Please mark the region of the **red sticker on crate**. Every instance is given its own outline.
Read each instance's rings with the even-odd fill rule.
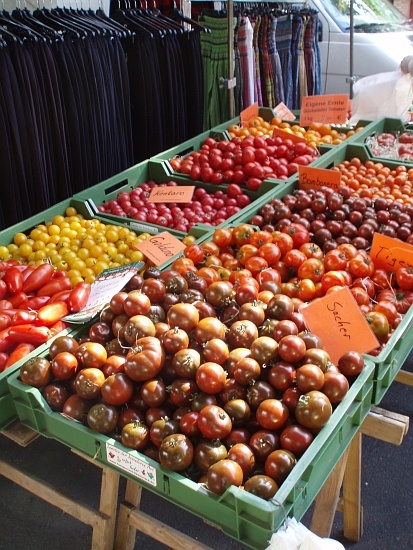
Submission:
[[[318,189],[322,187],[327,187],[337,191],[340,187],[341,183],[341,177],[339,171],[312,167],[303,165],[298,168],[299,182],[299,189]]]
[[[348,287],[328,294],[300,308],[308,328],[312,332],[316,334],[321,338],[323,347],[328,353],[333,363],[337,365],[339,359],[346,351],[356,351],[360,353],[366,353],[378,347],[379,343]]]
[[[195,186],[159,186],[152,189],[148,198],[148,202],[157,203],[187,203],[191,202],[195,188]]]

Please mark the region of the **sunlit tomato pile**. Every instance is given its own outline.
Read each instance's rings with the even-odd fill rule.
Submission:
[[[231,137],[237,137],[244,139],[248,136],[272,136],[275,129],[279,129],[305,139],[308,145],[318,148],[321,144],[338,145],[364,128],[361,126],[344,132],[340,127],[335,127],[329,124],[313,122],[307,127],[302,127],[295,121],[285,121],[278,117],[273,117],[270,122],[264,120],[261,116],[257,116],[250,119],[246,125],[232,124],[228,127],[228,131]]]
[[[37,226],[31,230],[29,234],[21,232],[16,233],[11,244],[0,243],[0,260],[16,259],[22,264],[39,264],[47,261],[53,264],[58,270],[67,272],[73,286],[77,283],[82,281],[92,283],[103,270],[138,261],[144,261],[144,255],[133,247],[135,243],[150,237],[148,233],[138,234],[126,227],[103,223],[95,219],[87,220],[73,207],[69,207],[63,215],[57,215],[51,220]]]
[[[265,136],[249,136],[242,139],[236,136],[230,140],[217,141],[209,136],[203,143],[200,149],[191,153],[184,157],[176,157],[169,160],[173,170],[187,175],[192,179],[215,184],[232,183],[243,185],[253,191],[258,190],[264,179],[273,178],[284,180],[297,172],[300,165],[307,165],[314,161],[318,155],[317,150],[303,142],[295,143],[286,134],[286,138]]]
[[[188,246],[184,251],[184,257],[173,262],[173,268],[193,279],[193,285],[200,278],[206,278],[225,288],[231,295],[235,286],[237,295],[236,301],[239,307],[243,300],[250,302],[266,302],[275,294],[281,293],[293,298],[296,310],[304,303],[348,286],[380,343],[378,348],[369,352],[374,355],[378,354],[402,319],[413,301],[413,268],[400,267],[393,273],[375,267],[372,259],[366,250],[356,248],[353,243],[343,242],[324,253],[321,247],[312,240],[312,232],[301,223],[291,222],[280,229],[268,230],[264,227],[257,231],[252,225],[245,223],[233,228],[219,228],[214,231],[212,241]],[[301,313],[297,310],[292,315],[301,330],[305,328]],[[239,308],[232,303],[227,306],[227,316],[236,316]],[[254,284],[250,279],[255,279],[258,285]]]
[[[73,288],[70,280],[65,272],[57,272],[51,264],[45,263],[38,265],[20,265],[16,260],[0,261],[0,372],[9,367],[33,351],[38,346],[45,343],[67,326],[62,320],[68,314],[78,312],[85,306],[91,290],[91,284],[84,282],[79,282]]]
[[[405,131],[398,136],[392,133],[386,132],[371,136],[366,139],[366,142],[374,156],[407,161],[413,161],[413,133]]]
[[[128,448],[142,452],[167,468],[206,484],[211,491],[221,494],[231,485],[240,486],[265,499],[272,497],[323,426],[328,422],[336,405],[346,396],[350,384],[364,367],[363,356],[353,351],[346,352],[334,366],[317,335],[304,330],[295,299],[265,287],[265,283],[274,280],[257,278],[245,270],[234,273],[233,283],[211,278],[217,271],[205,267],[203,271],[169,269],[161,272],[151,267],[141,276],[137,274],[126,289],[114,295],[98,320],[80,342],[69,336],[58,337],[51,343],[49,356],[30,358],[20,367],[20,377],[23,382],[39,388],[51,408],[83,423],[96,432],[112,435]]]
[[[117,198],[98,206],[99,211],[144,222],[147,222],[167,228],[171,228],[183,232],[188,232],[192,226],[198,223],[202,223],[215,226],[220,224],[250,204],[251,200],[238,184],[229,184],[225,191],[219,190],[209,194],[203,187],[196,188],[192,199],[189,203],[173,203],[169,201],[166,192],[168,187],[175,187],[179,184],[172,180],[165,184],[156,184],[153,180],[143,183],[129,193],[124,191],[120,193]],[[159,187],[165,189],[165,197],[163,203],[148,202],[151,190]]]

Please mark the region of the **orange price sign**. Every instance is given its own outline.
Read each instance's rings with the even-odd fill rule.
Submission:
[[[283,119],[281,120],[291,121],[295,120],[295,116],[282,101],[274,108],[275,113],[277,117]]]
[[[184,244],[175,237],[166,231],[153,236],[148,239],[134,244],[134,247],[140,251],[157,266],[169,260],[174,256],[186,248],[186,245]]]
[[[191,201],[195,188],[195,186],[166,186],[162,187],[156,187],[152,189],[148,198],[148,202],[159,203],[187,203]]]
[[[413,246],[402,241],[375,232],[373,239],[370,254],[376,269],[385,269],[394,272],[400,267],[413,267]]]
[[[293,133],[287,132],[285,130],[278,128],[274,128],[273,131],[273,137],[280,137],[284,140],[289,139],[294,143],[306,143],[306,139]]]
[[[240,118],[241,126],[248,126],[248,124],[251,119],[259,116],[258,104],[257,102],[244,109],[240,114]]]
[[[340,173],[337,171],[306,166],[300,166],[298,171],[299,177],[299,187],[302,189],[318,189],[321,187],[328,187],[334,190],[339,190],[341,183]]]
[[[328,95],[305,96],[302,101],[300,116],[300,126],[308,126],[313,122],[333,124],[344,124],[347,119],[347,114],[349,97],[348,94],[326,94]]]
[[[310,331],[316,334],[321,338],[323,347],[328,353],[333,363],[337,365],[339,359],[346,351],[356,351],[360,353],[366,353],[378,347],[379,343],[350,291],[346,286],[342,289],[324,296],[300,308]]]

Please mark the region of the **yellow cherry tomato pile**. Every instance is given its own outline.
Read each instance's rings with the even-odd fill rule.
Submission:
[[[51,220],[32,229],[29,235],[21,232],[15,234],[11,244],[0,243],[0,260],[16,259],[22,264],[34,264],[38,265],[46,261],[50,262],[57,270],[67,272],[73,286],[80,281],[93,283],[95,279],[103,270],[139,261],[144,261],[144,255],[134,248],[134,244],[151,236],[147,233],[137,234],[127,227],[107,224],[95,219],[85,219],[74,207],[69,207],[63,215],[57,215]]]

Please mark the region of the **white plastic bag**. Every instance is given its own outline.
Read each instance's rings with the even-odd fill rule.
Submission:
[[[285,525],[272,535],[269,545],[266,550],[345,550],[344,546],[339,542],[333,539],[319,537],[306,528],[301,522],[297,522],[295,518],[290,519],[288,518]]]
[[[413,80],[410,72],[406,74],[400,70],[376,74],[365,77],[357,81],[354,85],[354,96],[352,100],[352,114],[349,124],[354,126],[360,120],[377,120],[384,117],[400,119],[404,121],[410,121],[410,116],[408,113],[413,101]]]

